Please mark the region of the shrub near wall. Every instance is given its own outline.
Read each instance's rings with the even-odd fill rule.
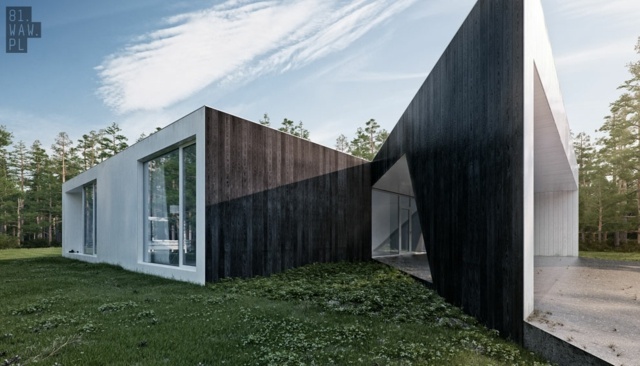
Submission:
[[[20,244],[18,238],[4,234],[0,234],[0,249],[7,249],[16,248],[20,247]]]
[[[53,240],[50,244],[48,240],[49,239],[32,239],[34,240],[27,241],[23,243],[22,242],[22,247],[25,248],[36,248],[55,247],[60,247],[62,243],[54,241]]]
[[[581,241],[579,244],[580,251],[610,252],[618,252],[625,253],[636,252],[640,252],[640,244],[638,244],[635,238],[629,239],[625,242],[615,246],[612,240],[604,241],[600,242],[594,241]]]

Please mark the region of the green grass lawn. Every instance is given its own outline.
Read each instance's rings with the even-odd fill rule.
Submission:
[[[8,249],[0,250],[0,261],[5,260],[13,260],[33,258],[52,257],[61,257],[61,247],[52,247],[50,248],[45,248],[23,249]]]
[[[591,258],[604,259],[608,260],[629,261],[640,261],[640,252],[611,252],[589,251],[580,251],[580,257]]]
[[[434,293],[404,274],[378,263],[311,265],[266,278],[243,280],[229,280],[206,286],[198,286],[125,271],[114,266],[89,264],[59,257],[59,249],[0,251],[0,360],[8,359],[8,364],[79,365],[406,365],[531,365],[543,363],[531,354],[482,327],[472,318],[446,303]]]

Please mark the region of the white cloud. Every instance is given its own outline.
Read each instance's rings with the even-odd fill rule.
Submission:
[[[137,38],[133,43],[122,50],[107,57],[97,69],[101,82],[98,93],[106,105],[120,113],[142,110],[160,110],[186,98],[214,83],[221,84],[248,81],[270,72],[283,72],[303,66],[344,48],[390,17],[405,9],[417,0],[278,0],[251,2],[244,0],[229,0],[221,4],[201,11],[181,14],[167,19],[164,27]]]
[[[412,80],[416,79],[420,80],[424,80],[428,76],[427,72],[414,73],[392,72],[357,72],[348,77],[345,78],[341,81],[354,82],[382,82],[391,81]]]
[[[598,18],[612,24],[620,23],[629,24],[637,24],[637,21],[640,16],[640,1],[636,0],[563,0],[555,4],[561,12],[572,18]]]
[[[456,17],[463,17],[467,15],[477,0],[458,0],[454,1],[448,0],[432,0],[428,1],[421,1],[417,7],[412,11],[410,16],[414,19],[426,19],[434,17],[441,17],[444,15],[453,15]]]
[[[633,55],[633,48],[627,40],[626,40],[615,43],[611,43],[580,50],[572,53],[561,55],[556,58],[556,65],[559,67],[568,69],[580,65],[584,65],[608,59],[625,59],[624,56]]]

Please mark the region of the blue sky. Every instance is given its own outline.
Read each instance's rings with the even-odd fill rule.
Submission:
[[[33,21],[42,22],[42,39],[29,39],[28,54],[0,54],[0,122],[14,133],[14,141],[23,140],[29,145],[37,138],[48,148],[57,133],[65,130],[75,142],[82,134],[118,122],[132,143],[141,134],[162,127],[205,104],[256,122],[266,111],[276,125],[285,117],[304,123],[314,141],[331,147],[340,133],[350,136],[371,117],[390,131],[476,1],[472,0],[288,0],[164,1],[150,0],[97,2],[66,0],[2,0],[0,29],[5,30],[4,6],[31,6]],[[594,134],[619,92],[616,88],[629,77],[625,65],[640,58],[633,49],[640,34],[640,0],[542,0],[570,125],[573,131]]]

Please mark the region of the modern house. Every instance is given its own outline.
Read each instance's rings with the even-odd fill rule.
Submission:
[[[504,336],[523,342],[524,321],[533,311],[534,256],[578,256],[578,201],[577,168],[540,0],[479,0],[409,105],[375,159],[370,163],[207,107],[202,108],[63,184],[63,255],[86,261],[116,263],[127,269],[199,283],[229,276],[266,275],[308,263],[368,259],[373,255],[394,255],[427,251],[434,287],[440,294]]]
[[[203,284],[223,277],[267,275],[313,262],[366,260],[370,258],[370,166],[363,160],[279,131],[206,107],[202,107],[96,166],[66,182],[63,187],[63,251],[65,256],[91,262],[105,262],[120,265],[126,269]]]

